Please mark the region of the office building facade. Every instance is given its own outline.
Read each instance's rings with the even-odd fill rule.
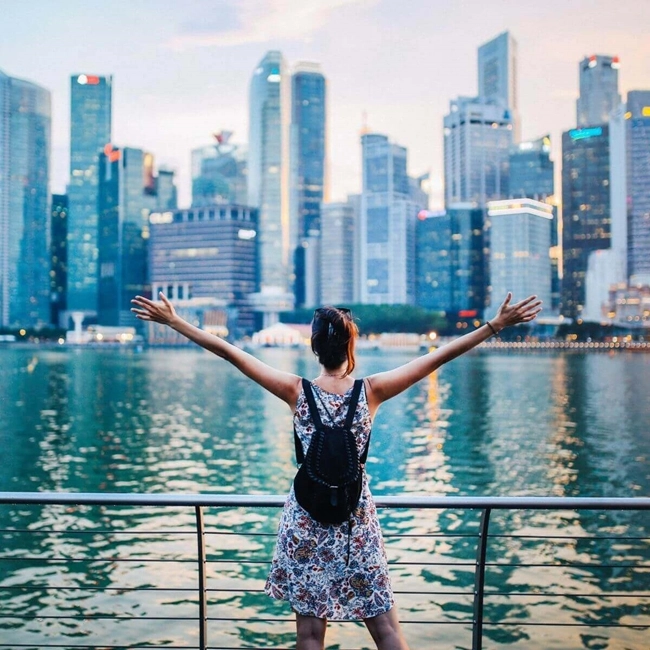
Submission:
[[[260,294],[253,298],[256,308],[263,316],[261,325],[266,327],[278,321],[279,313],[293,308],[293,251],[297,242],[292,241],[293,230],[290,223],[289,202],[289,167],[290,79],[283,56],[279,51],[269,51],[255,69],[250,86],[249,152],[248,175],[248,205],[258,208],[258,234]]]
[[[318,302],[318,289],[309,267],[318,266],[318,240],[320,229],[320,207],[326,195],[325,181],[326,147],[326,81],[318,63],[300,63],[295,67],[291,80],[290,176],[290,221],[295,233],[291,238],[298,243],[294,250],[294,292],[297,306],[312,306]]]
[[[579,64],[579,97],[576,104],[577,120],[577,128],[583,128],[607,124],[610,114],[621,104],[621,97],[618,91],[618,73],[620,65],[618,57],[605,55],[592,55],[582,59]]]
[[[52,195],[51,206],[51,260],[50,283],[51,314],[50,321],[55,327],[68,327],[64,320],[64,315],[67,310],[67,263],[68,199],[67,195]]]
[[[626,131],[627,197],[628,209],[627,220],[628,228],[627,271],[630,283],[635,286],[650,286],[650,90],[632,91],[628,92],[625,116]]]
[[[480,318],[485,307],[487,278],[485,260],[484,210],[471,204],[455,204],[442,211],[435,212],[421,211],[417,221],[417,305],[425,309],[444,312],[450,319]]]
[[[520,126],[518,100],[518,90],[517,77],[518,73],[517,60],[517,43],[511,34],[506,31],[478,48],[478,69],[479,89],[478,96],[486,103],[492,103],[509,110],[513,129],[513,138],[516,143],[520,138]]]
[[[150,250],[149,263],[152,292],[156,296],[160,290],[184,308],[205,306],[208,311],[220,311],[230,316],[227,328],[235,336],[251,333],[254,328],[254,317],[249,298],[258,291],[257,210],[249,207],[227,204],[214,205],[162,213],[151,214]]]
[[[147,275],[148,263],[149,215],[158,208],[153,156],[139,149],[130,147],[118,148],[108,144],[99,156],[98,219],[98,319],[99,325],[116,326],[134,325],[130,301],[134,295],[150,295],[150,288]]]
[[[71,77],[70,179],[68,190],[69,205],[68,228],[68,310],[82,312],[91,317],[96,316],[98,304],[98,249],[97,245],[98,229],[98,192],[99,176],[98,172],[99,156],[104,147],[111,142],[112,82],[110,76],[79,74]]]
[[[352,204],[348,202],[338,202],[336,203],[325,203],[321,206],[320,227],[320,243],[321,247],[320,262],[320,282],[321,288],[320,303],[330,305],[343,305],[352,303],[354,299],[354,280],[355,266],[354,262],[355,248],[355,212]]]
[[[490,272],[491,294],[490,306],[486,311],[486,318],[491,318],[495,316],[503,298],[511,291],[514,302],[535,294],[546,305],[551,304],[552,284],[552,267],[550,255],[552,229],[554,218],[552,205],[530,199],[513,199],[488,203],[488,214],[490,221]]]
[[[247,148],[243,145],[230,142],[231,132],[222,132],[215,136],[216,140],[214,144],[192,150],[192,206],[197,207],[219,203],[246,204],[248,199],[247,175],[248,173]]]
[[[412,200],[410,182],[407,173],[407,149],[390,142],[385,135],[369,133],[361,136],[363,168],[363,188],[361,199],[360,240],[361,302],[368,304],[413,304],[415,299],[415,227],[418,212],[427,206],[419,205]]]
[[[445,200],[446,205],[462,202],[472,202],[485,207],[487,201],[506,198],[508,190],[509,157],[513,142],[513,122],[510,110],[497,104],[489,104],[478,98],[461,97],[451,102],[449,114],[444,117],[444,154]]]
[[[49,91],[33,83],[7,75],[0,71],[0,327],[42,327],[50,323],[50,197],[49,193],[51,138],[51,101]]]
[[[563,215],[562,241],[563,255],[563,275],[561,289],[561,311],[563,315],[572,318],[579,318],[584,307],[586,296],[586,278],[589,256],[593,251],[610,248],[611,238],[610,184],[610,164],[609,129],[608,125],[594,127],[573,129],[562,134],[562,193]]]

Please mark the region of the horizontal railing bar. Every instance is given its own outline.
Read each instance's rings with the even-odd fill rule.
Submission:
[[[198,617],[157,616],[138,616],[115,614],[88,614],[53,615],[41,614],[0,614],[0,620],[72,620],[123,620],[146,621],[197,621]]]
[[[278,495],[174,494],[92,493],[37,492],[0,492],[0,504],[69,505],[187,506],[242,507],[263,507],[282,508],[286,501],[286,496]],[[403,496],[374,496],[376,507],[385,508],[481,509],[487,508],[498,509],[574,510],[650,510],[650,497],[499,497],[463,497],[449,496],[441,497],[407,495]]]
[[[47,562],[94,562],[117,563],[129,562],[130,563],[140,562],[155,563],[189,563],[196,564],[196,560],[190,559],[175,559],[153,558],[140,557],[136,558],[126,558],[112,557],[108,558],[100,557],[96,558],[62,557],[57,557],[51,558],[32,556],[7,556],[0,557],[0,561],[16,561]],[[246,562],[248,561],[231,560],[229,562]],[[269,564],[271,561],[265,562],[259,562]]]
[[[490,625],[494,627],[506,626],[539,627],[574,627],[597,628],[601,627],[606,628],[619,628],[643,630],[650,629],[650,625],[629,624],[609,623],[569,623],[547,622],[484,622],[484,625]]]
[[[87,530],[75,529],[57,530],[39,529],[35,530],[27,529],[0,529],[0,533],[19,534],[74,535],[183,535],[194,538],[195,532],[189,530],[185,531],[149,530],[145,531],[127,530]],[[569,535],[491,534],[490,538],[514,539],[565,540],[569,541],[582,540],[607,541],[650,541],[650,537],[640,536]],[[398,534],[387,533],[383,535],[384,539],[397,538],[417,538],[421,539],[432,538],[458,539],[463,538],[474,539],[478,538],[478,533],[464,533],[452,534],[448,533]],[[265,533],[226,531],[217,531],[211,530],[205,532],[206,536],[231,536],[276,538],[277,533]]]
[[[495,562],[486,562],[486,566],[505,568],[511,567],[516,568],[553,568],[557,567],[566,568],[587,568],[591,569],[598,568],[625,568],[650,569],[650,564],[599,564],[577,563],[556,563],[552,564],[546,563],[512,563],[514,564]]]
[[[158,592],[192,592],[196,593],[196,588],[179,588],[147,587],[88,587],[84,586],[42,585],[37,585],[32,584],[28,585],[14,585],[6,586],[0,585],[0,592],[5,591],[17,591],[21,590],[26,591],[103,591],[136,592],[142,591],[147,592],[151,591]],[[248,592],[253,591],[248,589],[244,590],[240,590]]]
[[[492,591],[486,591],[484,595],[492,597],[502,596],[513,597],[543,597],[566,598],[591,598],[595,599],[602,598],[613,598],[617,597],[624,598],[650,598],[650,592],[642,593],[610,592],[612,593],[589,593],[545,592],[514,592]]]

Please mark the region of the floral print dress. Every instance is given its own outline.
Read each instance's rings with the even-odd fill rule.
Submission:
[[[352,526],[346,521],[338,525],[328,525],[317,522],[297,503],[292,485],[280,519],[276,549],[264,591],[274,599],[289,601],[295,613],[335,620],[359,620],[379,615],[391,609],[394,603],[382,537],[375,507],[364,471],[363,486],[358,507],[351,516]],[[312,384],[315,400],[323,422],[329,425],[332,417],[337,425],[343,425],[351,398],[352,388],[342,395],[328,392]],[[364,383],[352,426],[360,456],[370,433],[371,424]],[[294,425],[306,454],[314,429],[305,394],[301,391],[294,416]]]

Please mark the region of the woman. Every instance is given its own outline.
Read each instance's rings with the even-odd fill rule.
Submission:
[[[387,563],[375,508],[364,476],[362,495],[351,521],[338,525],[321,525],[297,504],[292,487],[280,521],[277,546],[265,590],[271,597],[289,601],[296,614],[297,632],[297,650],[323,650],[327,619],[363,619],[379,650],[409,650],[400,628],[388,576]],[[541,301],[532,296],[512,305],[509,292],[494,318],[475,330],[398,368],[366,377],[351,427],[360,453],[368,439],[373,418],[382,403],[402,392],[447,362],[470,350],[508,326],[532,321],[541,309]],[[161,303],[138,296],[132,301],[136,306],[132,310],[138,319],[165,324],[207,350],[228,361],[250,378],[287,403],[293,414],[295,429],[306,451],[314,428],[299,376],[274,369],[242,350],[190,324],[177,315],[172,304],[161,291]],[[312,384],[321,420],[339,425],[345,420],[354,380],[351,374],[355,368],[354,346],[358,331],[349,311],[333,307],[315,310],[312,326],[312,348],[322,368]]]

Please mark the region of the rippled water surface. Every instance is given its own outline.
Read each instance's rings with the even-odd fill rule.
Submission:
[[[198,350],[76,350],[10,348],[0,349],[0,491],[286,493],[295,472],[291,417],[287,407],[213,356]],[[455,361],[381,408],[375,423],[368,467],[374,494],[590,496],[650,496],[650,355],[640,353],[542,354],[476,352]],[[180,618],[196,616],[194,512],[192,508],[0,506],[0,647],[101,644],[132,648],[144,643],[192,648],[197,644],[197,623]],[[648,630],[603,625],[650,624],[650,569],[630,568],[629,564],[650,564],[650,516],[629,512],[508,512],[492,514],[487,580],[485,648],[583,648],[640,649],[650,647]],[[471,648],[472,591],[478,512],[388,510],[380,512],[398,605],[411,648]],[[261,594],[279,515],[278,510],[208,510],[209,647],[292,647],[292,623],[250,620],[290,618],[289,608]],[[317,366],[306,352],[268,349],[258,353],[271,364],[307,377],[317,375]],[[339,648],[370,647],[367,633],[354,624],[332,624],[327,647]],[[358,375],[373,373],[407,361],[412,354],[361,353]],[[562,627],[534,626],[538,621],[562,623]],[[180,619],[162,622],[152,619],[169,615]],[[576,623],[600,624],[593,627],[575,627]],[[617,535],[615,542],[598,538]]]

